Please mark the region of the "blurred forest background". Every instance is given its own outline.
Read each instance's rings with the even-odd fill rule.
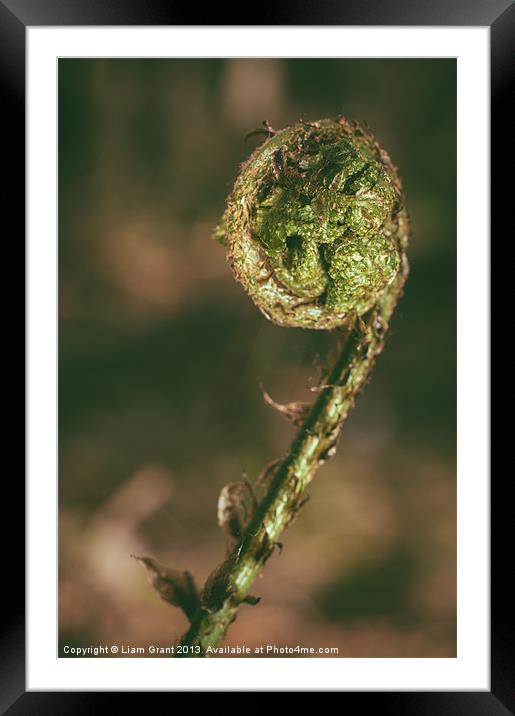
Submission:
[[[225,644],[337,646],[341,657],[439,657],[456,655],[456,464],[456,64],[454,60],[176,59],[71,60],[59,60],[59,369],[60,647],[107,643],[169,646],[187,627],[182,613],[159,599],[130,553],[152,556],[165,565],[191,570],[200,585],[225,554],[225,540],[216,523],[216,502],[222,486],[245,475],[254,480],[266,463],[286,451],[295,429],[262,401],[260,381],[276,401],[313,400],[306,386],[315,377],[314,358],[333,344],[329,333],[275,327],[259,313],[232,276],[222,248],[210,238],[240,164],[261,139],[243,139],[266,118],[273,127],[340,114],[368,123],[401,171],[412,220],[411,273],[383,354],[345,427],[335,459],[321,469],[312,485],[311,498],[285,536],[283,555],[273,554],[253,592],[263,598],[258,607],[243,606]]]

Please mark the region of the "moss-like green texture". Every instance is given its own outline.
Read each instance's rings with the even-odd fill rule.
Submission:
[[[402,210],[400,183],[395,168],[370,131],[344,118],[307,123],[301,122],[275,133],[256,149],[241,169],[216,236],[225,244],[233,271],[255,303],[266,316],[280,325],[327,329],[348,323],[351,316],[361,315],[370,309],[399,272],[402,249],[399,233],[399,214]]]

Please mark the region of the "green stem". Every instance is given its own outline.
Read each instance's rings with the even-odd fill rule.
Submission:
[[[181,643],[183,647],[190,647],[181,656],[209,656],[208,648],[216,647],[237,615],[239,607],[248,597],[253,582],[262,571],[266,561],[278,545],[278,540],[282,532],[293,520],[306,498],[306,490],[316,471],[334,452],[337,437],[358,393],[368,379],[376,357],[382,350],[389,322],[407,276],[407,262],[396,281],[371,310],[365,316],[354,321],[346,342],[327,380],[327,386],[322,389],[284,459],[278,468],[241,539],[224,562],[208,578],[202,596],[202,603]]]

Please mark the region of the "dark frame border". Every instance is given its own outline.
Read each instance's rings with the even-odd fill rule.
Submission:
[[[506,162],[506,138],[511,135],[512,114],[508,112],[512,39],[515,35],[515,7],[510,0],[461,0],[452,4],[447,0],[389,0],[363,0],[351,6],[337,0],[298,0],[297,4],[283,2],[280,7],[265,4],[252,8],[252,23],[241,19],[222,22],[225,8],[217,5],[203,13],[203,25],[316,25],[489,26],[491,32],[491,171],[499,177],[491,196],[492,236],[510,210],[513,203],[511,185],[500,180],[502,167]],[[199,9],[173,6],[170,2],[155,0],[119,0],[108,3],[104,0],[0,0],[0,75],[6,128],[4,146],[4,168],[8,169],[9,183],[4,194],[4,206],[16,209],[18,217],[25,217],[25,43],[27,26],[102,25],[195,25]],[[491,691],[447,692],[339,692],[347,707],[358,697],[365,697],[367,707],[380,709],[383,714],[433,716],[441,714],[472,716],[504,716],[513,712],[515,705],[513,686],[509,679],[513,672],[513,646],[509,638],[513,630],[513,609],[510,603],[502,547],[511,543],[508,480],[497,480],[490,485],[493,523],[491,549],[492,586],[491,603]],[[120,697],[150,709],[147,693],[47,692],[25,692],[25,533],[25,487],[19,471],[8,487],[14,491],[8,505],[13,520],[3,542],[12,546],[3,552],[3,574],[10,588],[2,590],[7,605],[2,611],[3,628],[0,633],[0,712],[12,716],[36,714],[81,714],[112,711],[116,695],[116,707],[120,708]],[[173,694],[163,694],[171,706]],[[18,247],[25,246],[20,235]]]

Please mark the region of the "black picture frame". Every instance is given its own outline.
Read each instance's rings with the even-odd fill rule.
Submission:
[[[380,0],[346,3],[335,0],[258,5],[252,8],[252,20],[229,18],[229,6],[215,6],[202,11],[202,23],[189,22],[200,11],[159,0],[118,0],[108,3],[102,0],[0,0],[0,70],[4,127],[4,172],[8,179],[4,192],[4,205],[16,220],[10,244],[23,251],[23,229],[19,217],[25,216],[25,56],[26,28],[32,26],[127,25],[295,25],[490,26],[491,36],[491,177],[500,176],[506,153],[506,137],[510,136],[512,120],[508,109],[513,39],[515,35],[515,9],[510,0],[471,0],[467,2],[396,0],[387,3]],[[4,597],[7,603],[1,613],[3,623],[0,635],[0,712],[14,716],[32,714],[84,714],[122,708],[119,698],[123,698],[150,710],[149,693],[45,692],[25,692],[25,534],[25,487],[20,468],[10,475],[9,498],[4,500],[12,521],[1,521],[5,530],[3,555]],[[447,692],[342,692],[339,697],[347,708],[357,698],[366,699],[366,706],[386,714],[430,714],[503,715],[514,712],[514,691],[510,678],[513,673],[513,644],[509,641],[513,630],[513,609],[510,604],[506,564],[502,549],[510,540],[510,527],[508,489],[511,481],[501,475],[491,481],[492,532],[491,542],[492,591],[491,598],[491,691]],[[510,185],[499,178],[491,195],[492,224],[491,237],[497,235],[503,216],[511,209]]]

